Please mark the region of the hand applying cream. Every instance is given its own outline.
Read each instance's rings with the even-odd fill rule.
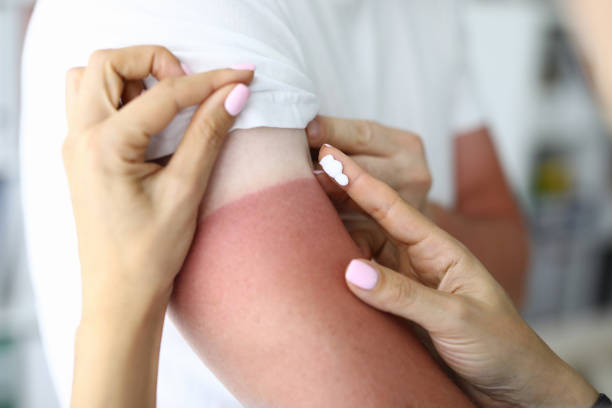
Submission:
[[[320,160],[320,164],[323,170],[341,186],[348,186],[348,178],[343,172],[343,166],[341,162],[337,160],[329,153]]]
[[[396,191],[361,168],[353,159],[334,147],[327,145],[320,149],[321,162],[341,162],[340,166],[334,164],[333,175],[324,167],[327,174],[338,176],[340,167],[352,181],[344,190],[357,206],[379,224],[389,238],[396,244],[394,258],[386,261],[392,268],[366,258],[352,260],[347,266],[345,278],[350,290],[358,298],[371,306],[414,322],[427,331],[437,355],[447,364],[463,390],[480,406],[589,407],[598,399],[598,393],[591,385],[552,351],[523,320],[506,293],[474,255],[465,247],[402,199]]]

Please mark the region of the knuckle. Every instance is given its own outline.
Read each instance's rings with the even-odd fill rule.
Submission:
[[[383,300],[383,306],[388,310],[395,310],[408,308],[414,301],[414,296],[415,292],[411,283],[407,278],[402,279],[394,279],[388,282],[388,283]]]
[[[171,52],[166,47],[159,45],[150,45],[146,47],[148,47],[151,53],[171,54]]]
[[[372,217],[380,223],[389,218],[391,214],[395,209],[402,201],[399,195],[395,190],[391,190],[391,192],[387,200],[381,200],[381,202],[376,204],[372,209],[371,212]]]
[[[449,311],[451,316],[456,320],[462,322],[467,322],[473,320],[475,313],[474,307],[468,302],[459,298],[457,301],[453,302],[450,306]]]
[[[81,75],[83,68],[79,67],[74,67],[69,69],[67,69],[65,77],[66,83],[71,84],[77,82]]]
[[[358,129],[355,140],[357,147],[364,148],[370,145],[374,137],[376,129],[377,124],[375,122],[366,120],[359,120],[357,124],[357,129]]]
[[[88,63],[88,65],[103,65],[110,59],[110,55],[113,51],[110,49],[101,49],[94,51],[90,56]]]
[[[400,144],[404,145],[415,151],[420,153],[424,153],[425,149],[424,143],[421,137],[415,133],[404,131],[400,131],[397,135],[398,141],[399,139]]]
[[[157,86],[159,91],[166,92],[172,92],[177,86],[177,79],[174,77],[167,77],[158,82]]]
[[[196,130],[198,134],[203,135],[207,145],[214,149],[219,149],[224,142],[226,131],[222,119],[214,115],[207,115],[196,122],[198,126]]]
[[[166,77],[157,83],[153,88],[153,92],[156,92],[160,98],[167,98],[173,102],[173,108],[174,112],[178,114],[182,109],[182,108],[177,97],[178,83],[178,79],[174,77]]]
[[[74,143],[72,139],[72,136],[69,134],[64,141],[62,145],[61,152],[64,163],[68,163],[71,160],[74,153]]]
[[[425,167],[423,170],[416,175],[416,180],[418,184],[422,186],[424,190],[429,191],[432,185],[433,180],[430,171]]]

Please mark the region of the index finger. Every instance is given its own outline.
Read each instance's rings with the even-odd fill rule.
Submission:
[[[378,180],[362,169],[349,157],[337,149],[331,146],[325,146],[320,150],[319,158],[324,159],[323,168],[330,176],[335,178],[355,203],[360,206],[362,210],[376,220],[392,238],[406,246],[412,265],[419,276],[430,283],[438,284],[449,269],[465,256],[465,251],[461,245],[417,210],[406,203],[395,190]]]
[[[108,120],[110,126],[126,130],[120,135],[126,139],[122,144],[134,149],[138,159],[143,160],[145,151],[151,136],[162,131],[174,118],[178,113],[184,109],[201,103],[217,90],[231,83],[242,83],[249,84],[253,78],[253,72],[248,70],[223,69],[176,78],[170,78],[160,82],[148,91],[125,106]]]
[[[394,136],[392,130],[375,122],[364,120],[359,120],[336,118],[319,115],[309,123],[306,129],[310,147],[318,148],[325,144],[330,144],[350,154],[360,154],[386,156],[393,153],[393,147],[392,139]]]

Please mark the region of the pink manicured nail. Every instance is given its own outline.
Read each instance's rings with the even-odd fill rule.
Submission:
[[[254,64],[238,64],[231,66],[231,69],[238,70],[244,70],[255,71],[256,67]]]
[[[186,64],[182,63],[180,64],[183,71],[186,75],[191,75],[193,73],[192,71]]]
[[[378,281],[378,272],[368,264],[358,260],[352,260],[347,268],[345,275],[346,280],[358,287],[366,290],[370,290],[374,288]]]
[[[250,90],[246,85],[242,84],[237,84],[227,97],[224,104],[226,110],[230,115],[235,116],[239,114],[244,108],[250,96]]]
[[[324,173],[324,171],[319,169],[315,169],[314,171],[313,169],[313,174],[318,175],[320,175]]]

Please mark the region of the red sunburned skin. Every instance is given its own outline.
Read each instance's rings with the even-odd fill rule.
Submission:
[[[292,181],[251,194],[218,209],[203,219],[185,265],[176,282],[171,307],[174,320],[197,353],[236,397],[248,407],[345,407],[472,406],[468,399],[442,371],[402,321],[377,311],[358,300],[348,290],[343,277],[346,266],[359,253],[331,204],[316,181],[312,178]]]

